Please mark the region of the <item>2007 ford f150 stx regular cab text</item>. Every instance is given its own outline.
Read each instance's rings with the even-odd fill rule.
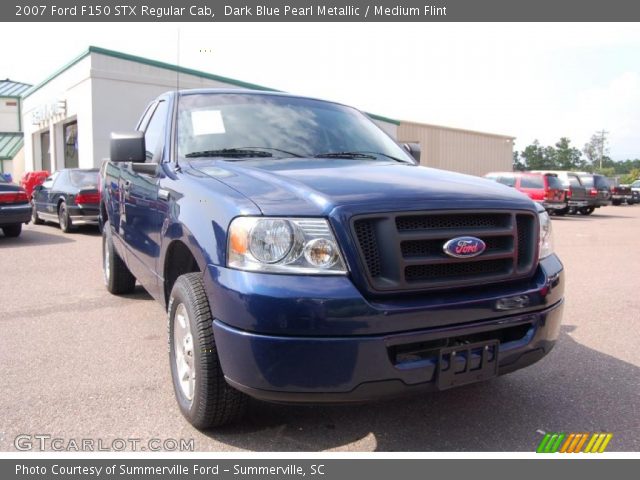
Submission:
[[[553,251],[550,218],[523,194],[489,180],[417,166],[413,158],[361,112],[339,104],[278,93],[231,90],[195,90],[163,94],[149,105],[134,132],[111,135],[111,159],[102,166],[103,269],[107,289],[116,295],[133,291],[136,280],[167,309],[170,365],[176,397],[183,415],[196,427],[205,428],[234,421],[242,415],[248,396],[272,402],[359,402],[408,393],[444,389],[486,379],[533,364],[551,350],[559,332],[563,303],[563,266]]]

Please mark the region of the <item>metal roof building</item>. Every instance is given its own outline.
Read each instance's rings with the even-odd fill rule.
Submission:
[[[31,88],[31,84],[13,81],[8,78],[4,80],[0,80],[0,174],[8,173],[12,173],[15,181],[17,173],[21,175],[24,163],[22,156],[23,137],[22,130],[21,97],[24,92]],[[14,164],[19,164],[17,171]]]
[[[139,117],[148,103],[159,94],[176,88],[176,76],[180,73],[180,88],[239,88],[276,91],[275,89],[128,54],[96,47],[91,47],[39,84],[23,93],[22,120],[25,132],[25,170],[50,170],[78,166],[82,168],[96,167],[108,156],[110,132],[133,129]],[[422,145],[422,165],[479,175],[498,170],[512,170],[513,137],[403,121],[369,114],[374,121],[393,138],[401,142],[417,142]]]
[[[4,80],[0,80],[0,98],[20,98],[24,92],[26,92],[33,85],[13,81],[8,78]]]

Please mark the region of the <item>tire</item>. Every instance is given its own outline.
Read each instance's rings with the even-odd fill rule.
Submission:
[[[58,216],[60,228],[64,233],[70,233],[73,229],[72,221],[69,215],[65,201],[62,201],[58,208]]]
[[[3,232],[6,237],[13,238],[17,237],[21,234],[22,228],[22,224],[16,224],[12,225],[4,226],[2,228]]]
[[[569,208],[567,207],[560,209],[554,211],[554,215],[558,216],[562,216],[566,215],[569,211]]]
[[[44,224],[44,221],[39,218],[34,201],[32,200],[31,204],[32,206],[32,214],[31,219],[33,224],[35,225],[39,225]]]
[[[590,215],[595,211],[595,207],[581,207],[579,210],[579,212],[583,215]]]
[[[214,338],[212,325],[213,319],[203,283],[201,273],[190,273],[181,276],[176,280],[169,299],[168,318],[169,354],[173,384],[177,402],[183,415],[196,428],[203,429],[225,425],[239,420],[245,413],[248,397],[227,384],[221,369]]]
[[[569,209],[568,211],[569,215],[573,215],[577,214],[577,208],[575,207],[569,207]]]
[[[117,253],[114,248],[108,223],[106,223],[102,233],[102,255],[103,277],[106,288],[111,293],[117,295],[128,294],[134,291],[136,280],[128,268]]]
[[[612,205],[617,206],[621,205],[621,201],[619,200],[612,200]]]

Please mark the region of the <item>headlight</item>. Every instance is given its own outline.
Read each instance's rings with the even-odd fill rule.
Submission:
[[[554,252],[552,228],[550,218],[547,212],[540,212],[539,215],[539,223],[540,227],[539,242],[539,259],[545,258],[550,255]]]
[[[346,268],[337,243],[328,223],[325,219],[250,217],[236,217],[229,226],[227,266],[242,270],[276,273],[305,274],[346,274]]]

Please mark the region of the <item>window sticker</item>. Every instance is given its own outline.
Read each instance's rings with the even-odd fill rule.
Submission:
[[[199,110],[191,112],[191,120],[193,131],[193,135],[198,136],[198,135],[221,134],[226,133],[221,111],[217,110]]]

